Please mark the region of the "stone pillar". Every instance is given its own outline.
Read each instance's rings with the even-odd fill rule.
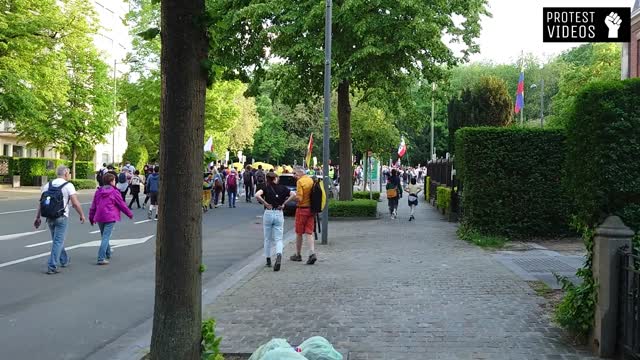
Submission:
[[[609,216],[596,230],[593,253],[593,275],[597,285],[597,301],[594,327],[590,338],[590,342],[594,351],[599,357],[610,358],[615,355],[617,342],[620,270],[620,260],[619,249],[625,246],[631,247],[631,241],[634,235],[633,231],[624,225],[621,219],[616,216]]]

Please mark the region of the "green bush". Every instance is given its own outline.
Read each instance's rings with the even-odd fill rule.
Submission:
[[[563,130],[551,129],[501,128],[480,127],[459,129],[456,135],[456,171],[463,184],[464,222],[472,228],[483,233],[519,237],[545,236],[561,234],[568,232],[567,200],[562,188],[562,177],[566,150]]]
[[[445,186],[438,186],[437,190],[436,199],[436,204],[437,208],[441,210],[445,213],[449,212],[450,208],[451,202],[452,189]]]
[[[377,200],[357,199],[352,201],[344,201],[330,200],[328,205],[329,207],[329,216],[334,217],[377,217]]]
[[[98,183],[94,180],[86,179],[73,179],[69,181],[75,186],[76,190],[87,189],[96,189]]]
[[[370,193],[367,191],[354,191],[353,194],[353,199],[370,199]],[[378,201],[380,197],[380,192],[374,192],[376,191],[372,192],[372,199]]]
[[[201,332],[202,338],[202,349],[201,360],[224,360],[223,356],[219,348],[222,338],[216,336],[215,329],[216,323],[214,319],[209,319],[202,322]]]
[[[430,190],[431,178],[432,177],[428,176],[425,178],[424,189],[424,193],[425,199],[426,201],[430,201]]]
[[[148,151],[145,146],[137,144],[130,144],[127,149],[123,155],[123,161],[130,161],[135,168],[139,170],[143,169],[144,165],[148,163],[149,157]]]
[[[78,179],[87,179],[94,178],[94,172],[95,174],[94,166],[93,162],[81,161],[76,161],[76,172],[75,177]],[[71,168],[72,162],[70,161],[66,161],[65,165]]]
[[[640,100],[640,79],[591,83],[576,96],[576,100],[567,120],[567,144],[568,148],[566,185],[567,191],[573,201],[574,214],[582,225],[594,227],[611,214],[619,215],[627,225],[632,226],[636,231],[640,230],[640,211],[635,210],[640,204]]]
[[[46,176],[50,179],[56,178],[55,170],[57,166],[64,164],[64,160],[57,159],[37,158],[13,158],[13,173],[20,175],[20,181],[22,186],[33,186],[35,183],[34,178],[41,176]],[[49,162],[50,169],[46,169]]]

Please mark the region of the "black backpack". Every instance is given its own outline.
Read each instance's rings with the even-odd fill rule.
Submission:
[[[311,203],[310,207],[312,213],[316,214],[322,212],[323,193],[321,187],[321,180],[315,178],[311,191]]]
[[[127,181],[127,177],[125,173],[120,173],[118,176],[118,182],[121,183],[126,183]]]
[[[47,191],[43,192],[41,196],[40,203],[41,216],[50,219],[56,219],[64,215],[66,207],[64,203],[64,197],[62,191],[62,189],[70,182],[66,182],[58,187],[54,187],[51,182],[49,182]]]
[[[264,184],[266,181],[266,177],[264,172],[263,171],[260,171],[256,172],[256,176],[255,174],[257,184]]]

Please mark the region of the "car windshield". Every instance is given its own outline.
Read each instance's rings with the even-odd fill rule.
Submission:
[[[296,179],[292,176],[280,176],[278,182],[281,186],[282,185],[289,187],[296,187]]]

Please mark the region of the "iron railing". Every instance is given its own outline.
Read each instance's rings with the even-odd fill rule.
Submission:
[[[620,328],[619,345],[624,359],[640,359],[640,271],[638,265],[640,265],[640,256],[636,255],[626,247],[620,250],[620,257],[621,261],[620,274],[621,281],[620,286],[620,303],[619,320]]]

